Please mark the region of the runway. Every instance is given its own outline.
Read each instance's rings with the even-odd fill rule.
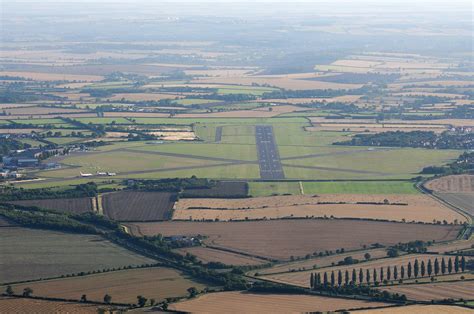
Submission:
[[[278,149],[273,132],[273,127],[266,125],[257,125],[255,130],[258,159],[260,171],[260,175],[261,179],[273,179],[271,180],[283,179],[285,178],[282,166],[280,160]]]

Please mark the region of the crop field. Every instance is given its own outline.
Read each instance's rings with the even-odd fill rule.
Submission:
[[[216,185],[210,188],[204,189],[185,189],[182,196],[184,197],[193,198],[193,197],[198,198],[208,197],[211,198],[223,198],[228,197],[232,198],[239,197],[243,198],[247,197],[248,193],[248,186],[246,182],[237,182],[223,181],[219,181]]]
[[[459,240],[447,243],[439,244],[434,245],[428,248],[428,252],[443,253],[456,252],[467,249],[472,248],[474,245],[474,237],[471,236],[469,239],[465,240]]]
[[[368,246],[376,242],[386,245],[415,240],[435,240],[439,242],[455,239],[461,227],[455,226],[409,224],[353,220],[324,220],[316,219],[308,220],[287,220],[254,221],[242,222],[171,222],[139,223],[127,224],[134,235],[155,235],[159,233],[165,236],[180,235],[194,236],[200,234],[208,237],[204,242],[210,246],[225,248],[238,252],[280,260],[287,260],[292,256],[301,256],[318,252],[343,248],[347,251],[363,248],[364,244]]]
[[[348,309],[377,307],[384,306],[386,303],[333,298],[317,296],[290,294],[263,294],[239,292],[220,292],[201,296],[195,299],[175,303],[170,305],[169,309],[185,312],[228,313],[281,313],[298,312],[303,313],[321,311],[332,311]]]
[[[35,206],[43,208],[50,209],[62,212],[75,213],[82,213],[92,211],[92,202],[91,198],[84,197],[82,198],[52,199],[28,200],[12,201],[8,203],[26,206]]]
[[[403,285],[388,287],[384,287],[383,290],[395,293],[405,294],[409,300],[427,301],[449,299],[449,298],[470,300],[474,299],[473,290],[474,292],[474,281],[461,281],[459,282],[451,282],[433,283],[423,284]]]
[[[147,192],[125,191],[108,193],[102,195],[102,198],[104,213],[108,218],[119,221],[147,221],[166,220],[170,218],[176,195],[172,193],[164,192]]]
[[[467,314],[472,313],[472,310],[468,308],[458,306],[442,305],[427,305],[415,304],[417,305],[412,305],[395,307],[374,309],[354,311],[354,313],[359,314],[403,314],[407,313],[416,314],[431,314],[435,313],[454,314]]]
[[[211,248],[196,246],[198,247],[193,247],[183,248],[177,249],[176,252],[185,255],[189,253],[197,257],[197,259],[205,263],[214,262],[219,262],[228,265],[236,266],[255,265],[259,265],[267,263],[268,261],[253,257],[221,250]]]
[[[324,267],[328,267],[334,265],[343,260],[347,257],[351,257],[360,261],[365,261],[364,255],[369,252],[370,256],[370,259],[376,259],[383,258],[387,256],[385,247],[380,249],[374,249],[364,250],[332,255],[312,258],[299,261],[295,261],[286,263],[277,264],[268,268],[260,269],[249,273],[252,273],[258,272],[259,276],[271,274],[284,273],[291,272],[308,270],[313,269],[318,269]]]
[[[309,280],[311,273],[327,273],[329,276],[333,270],[336,275],[339,270],[344,274],[347,269],[351,275],[354,268],[358,274],[359,270],[362,269],[364,273],[364,284],[366,281],[365,273],[368,268],[372,279],[372,270],[376,268],[378,276],[381,266],[386,271],[387,266],[391,267],[393,271],[393,266],[397,266],[399,270],[402,265],[406,268],[409,262],[414,263],[415,259],[418,259],[420,263],[424,260],[426,264],[430,259],[433,263],[436,257],[440,261],[443,256],[434,256],[430,254],[410,254],[395,258],[382,258],[380,259],[352,265],[338,266],[323,268],[319,270],[313,270],[294,272],[290,272],[279,274],[273,274],[264,276],[265,279],[281,283],[304,287],[309,287]],[[449,258],[449,256],[444,256],[445,258]],[[378,278],[380,282],[380,277],[378,277]],[[358,279],[357,277],[357,282],[359,283]]]
[[[0,297],[0,313],[27,313],[26,309],[34,309],[35,314],[64,313],[72,313],[95,314],[101,309],[107,309],[107,306],[101,306],[90,304],[85,304],[69,302],[53,301],[40,300],[24,298],[4,297]]]
[[[273,219],[293,217],[293,218],[318,217],[354,218],[377,219],[394,221],[423,222],[428,223],[445,220],[449,223],[463,223],[467,218],[428,196],[422,195],[403,195],[391,194],[387,195],[355,194],[323,194],[319,196],[280,196],[256,198],[238,199],[181,199],[177,204],[173,219],[178,220],[218,220],[222,221],[237,220]]]
[[[474,193],[474,175],[450,175],[452,176],[447,176],[435,179],[430,181],[425,184],[425,187],[435,192],[442,193]]]
[[[175,269],[162,267],[149,268],[115,271],[64,279],[58,279],[14,285],[11,287],[16,291],[22,291],[26,287],[32,288],[36,296],[40,296],[79,300],[82,294],[86,294],[89,300],[98,301],[102,301],[105,294],[109,294],[112,298],[112,302],[125,303],[136,303],[138,294],[150,298],[155,298],[158,302],[169,297],[179,297],[188,295],[186,289],[191,287],[195,287],[199,290],[205,289],[205,285],[195,281]]]
[[[15,227],[1,227],[0,232],[0,251],[2,255],[0,262],[0,282],[3,283],[51,277],[74,273],[131,265],[138,265],[155,262],[153,260],[137,255],[118,246],[98,236],[92,235],[82,235]]]
[[[300,186],[298,182],[249,182],[249,195],[254,197],[258,197],[276,195],[289,194],[296,195],[301,194]]]

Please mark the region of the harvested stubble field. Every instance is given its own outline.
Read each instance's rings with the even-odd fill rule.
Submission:
[[[349,257],[349,256],[360,261],[365,261],[364,255],[369,252],[370,256],[370,259],[374,259],[386,257],[387,253],[385,247],[380,249],[376,249],[366,250],[326,256],[314,258],[308,260],[304,260],[286,263],[282,264],[278,264],[274,266],[256,271],[259,275],[263,275],[275,273],[281,273],[302,270],[309,270],[315,267],[319,268],[324,267],[332,266],[332,265],[344,260],[344,258]]]
[[[200,247],[195,247],[181,248],[176,250],[176,252],[185,255],[187,252],[197,257],[197,259],[205,263],[214,262],[220,262],[227,265],[239,266],[250,265],[259,265],[263,264],[268,263],[268,261],[257,258],[235,253],[199,246]]]
[[[222,313],[297,313],[315,312],[319,311],[323,312],[340,310],[345,309],[380,307],[388,304],[377,302],[372,302],[357,300],[344,299],[305,295],[285,294],[266,294],[239,292],[220,292],[214,293],[206,294],[194,299],[176,303],[170,305],[169,308],[176,311],[189,312]]]
[[[354,313],[359,314],[404,314],[408,313],[413,314],[467,314],[472,313],[472,309],[464,308],[466,307],[443,305],[420,305],[416,305],[402,306],[398,307],[382,308],[379,309],[354,311]]]
[[[281,260],[287,260],[292,256],[304,256],[311,253],[344,248],[346,251],[360,249],[365,245],[370,245],[376,242],[385,245],[392,245],[400,242],[404,243],[414,240],[436,240],[437,242],[451,240],[458,236],[460,226],[411,224],[380,222],[357,220],[316,219],[288,219],[286,220],[248,221],[238,222],[164,222],[127,224],[134,235],[155,235],[159,233],[165,236],[180,235],[194,236],[199,234],[209,237],[204,241],[209,245],[230,249],[239,252]]]
[[[170,297],[178,297],[188,295],[186,290],[190,287],[195,287],[199,290],[205,289],[205,285],[201,284],[190,279],[174,269],[161,267],[148,268],[117,271],[91,275],[62,279],[58,279],[14,285],[11,287],[16,291],[22,291],[26,287],[32,288],[36,296],[70,299],[75,299],[79,300],[82,294],[86,294],[88,299],[94,301],[102,301],[105,294],[112,296],[112,301],[120,303],[136,303],[138,294],[150,298],[154,298],[158,301]]]
[[[174,193],[162,192],[147,192],[125,191],[117,192],[104,194],[102,198],[104,213],[108,218],[119,221],[145,221],[166,220],[170,218],[176,196]]]
[[[7,202],[13,204],[25,206],[35,206],[47,209],[55,210],[60,212],[77,213],[83,213],[87,212],[92,211],[92,199],[87,197],[80,198],[76,198],[54,199],[26,200],[15,201]]]
[[[435,192],[446,193],[474,193],[474,175],[451,175],[432,180],[426,183],[425,187]]]
[[[30,313],[33,309],[35,314],[65,313],[72,313],[95,314],[99,312],[99,309],[107,309],[107,307],[90,304],[85,304],[69,302],[53,301],[40,300],[25,298],[4,297],[0,297],[0,313]]]
[[[326,272],[329,276],[333,270],[336,275],[338,271],[341,270],[343,275],[347,269],[350,275],[352,274],[352,270],[356,269],[357,275],[360,269],[363,269],[364,273],[364,284],[365,282],[365,272],[368,268],[371,272],[371,281],[372,279],[372,270],[376,269],[378,275],[382,266],[385,272],[388,265],[393,271],[393,266],[397,266],[399,271],[402,264],[406,269],[409,262],[413,264],[416,258],[420,263],[424,260],[426,264],[431,259],[433,264],[436,257],[441,263],[442,256],[427,254],[411,254],[395,258],[384,258],[377,260],[351,265],[337,266],[325,268],[318,270],[313,270],[270,275],[264,276],[264,278],[273,281],[303,287],[309,287],[309,279],[311,273],[321,273],[322,276]],[[445,256],[446,261],[450,257]]]
[[[466,240],[459,240],[447,243],[433,245],[428,248],[428,252],[429,252],[442,253],[440,254],[451,252],[457,252],[457,251],[466,249],[474,247],[474,237],[471,236],[470,239]]]
[[[44,72],[21,72],[1,71],[0,74],[2,76],[14,76],[21,77],[38,81],[65,81],[63,80],[70,81],[99,81],[103,79],[103,76],[93,75],[71,74],[48,73]]]
[[[153,260],[137,255],[95,235],[82,235],[14,227],[1,227],[0,232],[0,249],[2,253],[0,261],[0,282],[4,283],[18,281],[51,277],[80,272],[131,265],[138,265],[155,262]]]
[[[448,282],[423,284],[403,285],[389,287],[385,287],[382,289],[394,293],[405,294],[409,300],[426,301],[448,299],[448,298],[457,299],[474,300],[474,281],[461,281],[457,282]]]
[[[465,217],[430,197],[423,195],[367,195],[347,194],[343,195],[335,194],[324,194],[316,197],[308,195],[263,197],[242,199],[182,199],[178,201],[173,216],[174,220],[213,220],[217,219],[221,221],[255,219],[273,219],[289,217],[300,217],[298,218],[333,216],[337,218],[356,218],[379,219],[395,221],[411,221],[431,223],[435,220],[445,220],[452,224],[455,220],[460,223],[467,221]],[[384,204],[385,199],[393,206]]]

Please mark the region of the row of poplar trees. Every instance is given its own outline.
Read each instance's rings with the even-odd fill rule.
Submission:
[[[419,262],[416,258],[414,263],[408,262],[406,269],[403,264],[399,269],[397,265],[393,266],[381,267],[379,271],[376,269],[366,269],[364,274],[362,267],[357,274],[355,267],[350,275],[348,270],[346,270],[344,276],[340,269],[336,274],[333,270],[329,275],[325,271],[322,276],[321,273],[311,273],[310,280],[310,286],[312,290],[319,287],[333,287],[345,285],[353,285],[357,283],[370,285],[371,283],[375,285],[381,282],[393,280],[399,280],[429,276],[428,277],[454,273],[464,272],[466,265],[465,257],[456,256],[453,263],[451,256],[446,262],[445,258],[441,258],[441,263],[437,257],[433,263],[431,259],[426,263],[423,261]]]

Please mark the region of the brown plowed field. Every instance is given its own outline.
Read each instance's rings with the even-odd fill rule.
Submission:
[[[474,175],[451,175],[432,180],[426,183],[425,187],[435,192],[446,193],[474,193]]]
[[[204,241],[209,245],[226,248],[258,256],[262,256],[282,260],[286,260],[293,256],[302,256],[327,250],[335,250],[341,248],[347,250],[360,249],[365,245],[377,243],[388,245],[415,240],[428,240],[445,241],[454,239],[459,232],[460,226],[438,225],[408,224],[354,220],[325,220],[313,219],[307,220],[301,219],[289,220],[227,222],[174,222],[136,223],[128,224],[132,233],[140,235],[152,235],[161,234],[165,236],[180,235],[187,235],[192,236],[200,234],[209,237]]]
[[[372,302],[357,300],[342,299],[316,296],[288,294],[263,294],[239,292],[222,292],[218,293],[212,293],[203,295],[197,298],[169,305],[169,309],[186,312],[219,313],[298,313],[315,312],[319,311],[323,312],[347,309],[378,307],[388,305],[380,302]]]
[[[472,310],[467,308],[457,306],[439,305],[411,305],[407,306],[395,307],[367,310],[354,311],[354,313],[359,314],[404,314],[408,313],[413,314],[465,314],[472,313]]]
[[[92,203],[91,198],[84,197],[82,198],[77,198],[55,199],[29,200],[24,200],[8,202],[13,204],[27,206],[35,206],[39,207],[58,211],[62,212],[75,213],[83,213],[87,212],[92,211]]]
[[[460,282],[451,282],[427,284],[411,285],[402,285],[390,287],[385,287],[382,289],[394,293],[405,294],[409,300],[414,300],[425,301],[446,299],[450,298],[457,299],[474,300],[474,281],[464,281]]]
[[[170,218],[171,213],[174,203],[174,194],[166,192],[148,192],[122,191],[121,192],[117,192],[105,194],[102,197],[104,212],[105,215],[111,219],[119,221],[147,221],[166,220]]]
[[[176,252],[185,255],[187,252],[197,257],[197,259],[205,263],[214,262],[220,262],[227,265],[239,266],[250,265],[259,265],[263,264],[268,263],[268,261],[239,254],[224,251],[210,248],[202,247],[191,247],[187,248],[176,249]]]
[[[32,288],[35,296],[42,296],[69,299],[80,299],[82,294],[86,294],[88,299],[94,301],[102,301],[105,294],[109,294],[112,298],[112,302],[125,303],[136,303],[138,294],[148,298],[154,298],[158,301],[168,297],[173,297],[186,296],[188,287],[195,287],[199,290],[205,289],[205,285],[193,281],[174,269],[159,267],[148,268],[111,272],[71,278],[34,282],[16,285],[12,285],[13,291],[22,291],[26,287]]]
[[[341,270],[344,276],[345,271],[348,270],[351,277],[352,271],[355,268],[358,276],[360,268],[364,270],[364,284],[366,279],[365,274],[366,270],[369,269],[371,273],[371,279],[374,267],[379,275],[380,268],[383,267],[385,274],[387,266],[390,266],[393,272],[393,266],[397,266],[400,275],[400,267],[403,265],[407,270],[407,265],[410,261],[413,265],[416,258],[420,263],[424,260],[426,264],[431,259],[433,264],[436,257],[441,262],[442,256],[427,254],[418,254],[414,255],[410,254],[396,258],[386,258],[353,265],[336,266],[325,268],[318,270],[313,270],[298,272],[292,272],[265,276],[264,278],[277,282],[285,283],[298,286],[309,287],[309,279],[311,273],[321,273],[322,276],[326,272],[329,276],[333,270],[336,275],[338,271]],[[445,257],[446,263],[449,257]],[[405,274],[405,279],[407,278],[407,274]],[[378,277],[378,278],[380,282],[380,277]],[[452,259],[454,262],[454,257]]]
[[[98,313],[98,310],[102,308],[107,308],[104,306],[67,302],[50,301],[22,298],[0,297],[0,313],[32,313],[39,314],[62,313],[75,313],[94,314]]]
[[[271,219],[290,217],[316,217],[357,218],[380,219],[385,220],[426,222],[430,224],[434,220],[445,220],[451,224],[456,220],[460,223],[467,221],[465,217],[430,197],[423,195],[336,195],[327,194],[316,197],[307,195],[293,196],[279,196],[237,199],[181,199],[177,202],[175,211],[172,219],[179,220],[213,220],[217,219],[221,221],[270,218]],[[406,205],[382,205],[385,199],[391,203],[408,204]],[[357,202],[370,203],[381,203],[376,205],[372,204],[357,204]],[[343,201],[346,204],[335,204]]]

